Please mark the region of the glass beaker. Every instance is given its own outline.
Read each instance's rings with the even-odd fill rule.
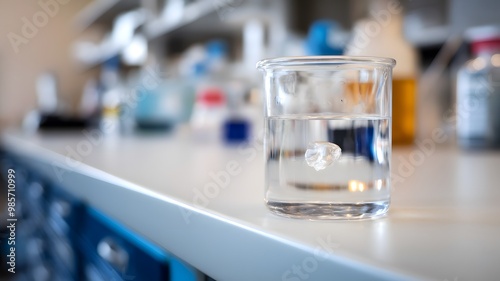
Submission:
[[[258,62],[257,67],[264,74],[265,104],[265,136],[264,143],[266,174],[266,185],[265,200],[269,209],[278,214],[291,217],[313,219],[332,219],[371,218],[383,215],[388,211],[390,199],[391,122],[392,69],[396,61],[388,58],[332,56],[319,56],[317,57],[289,57],[269,59]]]

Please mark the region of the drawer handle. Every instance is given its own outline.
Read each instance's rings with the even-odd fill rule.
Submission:
[[[103,239],[98,243],[97,247],[97,251],[100,257],[115,267],[123,273],[126,269],[128,264],[129,256],[127,252],[114,240],[108,237]]]
[[[29,186],[29,195],[32,199],[36,199],[36,200],[40,199],[43,195],[44,191],[44,188],[42,184],[36,181],[33,181]]]
[[[69,217],[71,210],[70,204],[66,202],[61,200],[58,200],[53,202],[51,208],[54,213],[58,215],[62,218],[65,219]]]

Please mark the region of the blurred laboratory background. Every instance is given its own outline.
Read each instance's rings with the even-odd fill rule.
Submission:
[[[393,144],[411,145],[416,137],[425,138],[436,128],[442,128],[454,138],[457,130],[463,146],[490,146],[498,140],[498,132],[494,132],[500,121],[489,113],[496,99],[489,94],[492,103],[482,103],[472,111],[456,105],[467,104],[478,76],[488,77],[486,88],[496,88],[495,78],[498,61],[498,42],[500,34],[496,12],[500,4],[493,0],[473,2],[463,0],[370,1],[316,1],[178,0],[103,0],[89,1],[48,0],[35,2],[23,1],[2,3],[2,32],[4,36],[0,46],[0,124],[2,128],[16,126],[32,132],[39,129],[92,127],[101,129],[105,134],[127,134],[136,131],[168,131],[183,125],[191,127],[200,135],[210,135],[212,128],[228,122],[226,140],[242,141],[249,137],[247,130],[261,113],[262,103],[259,74],[255,69],[256,61],[267,57],[314,55],[368,55],[393,57],[398,61],[394,71],[393,130]],[[470,124],[478,120],[487,120],[482,128],[471,128]],[[478,58],[473,65],[465,65],[472,58]],[[466,117],[460,119],[460,110],[466,110]],[[462,65],[465,71],[459,75]]]
[[[19,129],[28,136],[40,132],[81,131],[90,132],[88,138],[98,137],[113,138],[139,134],[169,137],[176,134],[189,134],[201,143],[211,142],[229,146],[261,138],[263,125],[263,104],[261,75],[255,68],[256,62],[265,58],[288,56],[352,55],[394,57],[397,61],[393,78],[393,146],[415,146],[419,139],[433,138],[447,139],[442,145],[456,146],[461,150],[499,148],[500,141],[500,1],[494,0],[349,0],[40,0],[0,1],[0,130]],[[54,280],[49,270],[38,268],[29,280]],[[33,256],[38,250],[35,239],[27,251]],[[21,212],[37,212],[37,204],[31,204]],[[34,191],[25,195],[26,200],[38,195],[35,180]],[[23,230],[27,239],[38,234],[34,231]],[[55,210],[64,213],[66,205],[56,205]],[[39,229],[53,226],[38,225]]]

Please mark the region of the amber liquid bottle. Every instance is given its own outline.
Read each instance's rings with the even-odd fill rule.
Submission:
[[[402,78],[396,77],[393,79],[392,88],[393,93],[392,100],[392,140],[394,145],[403,145],[412,144],[415,138],[416,110],[416,82],[414,78]]]
[[[402,6],[396,8],[400,8],[399,12],[393,9],[388,9],[390,6],[389,0],[373,0],[369,2],[371,14],[390,14],[384,21],[380,18],[373,17],[361,20],[357,22],[354,28],[353,36],[347,48],[346,55],[359,56],[373,56],[394,58],[396,61],[396,65],[393,71],[392,96],[392,145],[409,145],[414,142],[416,129],[416,112],[417,98],[416,94],[417,62],[417,55],[415,49],[405,40],[402,29],[403,23],[401,14]],[[378,32],[369,32],[374,25],[379,25]]]
[[[392,127],[393,131],[392,138],[393,144],[400,145],[407,145],[412,144],[415,137],[416,95],[416,81],[412,78],[398,78],[393,78],[392,87],[393,94],[392,99]],[[374,101],[376,100],[370,96],[374,95],[373,87],[373,83],[367,83],[351,82],[346,84],[346,103],[358,104],[360,99],[365,101],[364,104],[369,108],[375,106]]]

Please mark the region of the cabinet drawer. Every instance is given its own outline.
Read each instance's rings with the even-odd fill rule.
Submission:
[[[51,227],[57,236],[66,237],[71,240],[76,233],[83,210],[83,204],[78,200],[66,192],[54,185],[50,189],[47,195],[47,211],[48,221]]]
[[[112,271],[114,275],[120,276],[122,280],[146,281],[163,280],[185,281],[194,280],[199,280],[198,272],[162,250],[157,246],[142,238],[120,224],[96,210],[92,208],[87,208],[82,223],[81,252],[82,250],[85,260],[85,271],[88,271],[95,276],[105,275]]]

